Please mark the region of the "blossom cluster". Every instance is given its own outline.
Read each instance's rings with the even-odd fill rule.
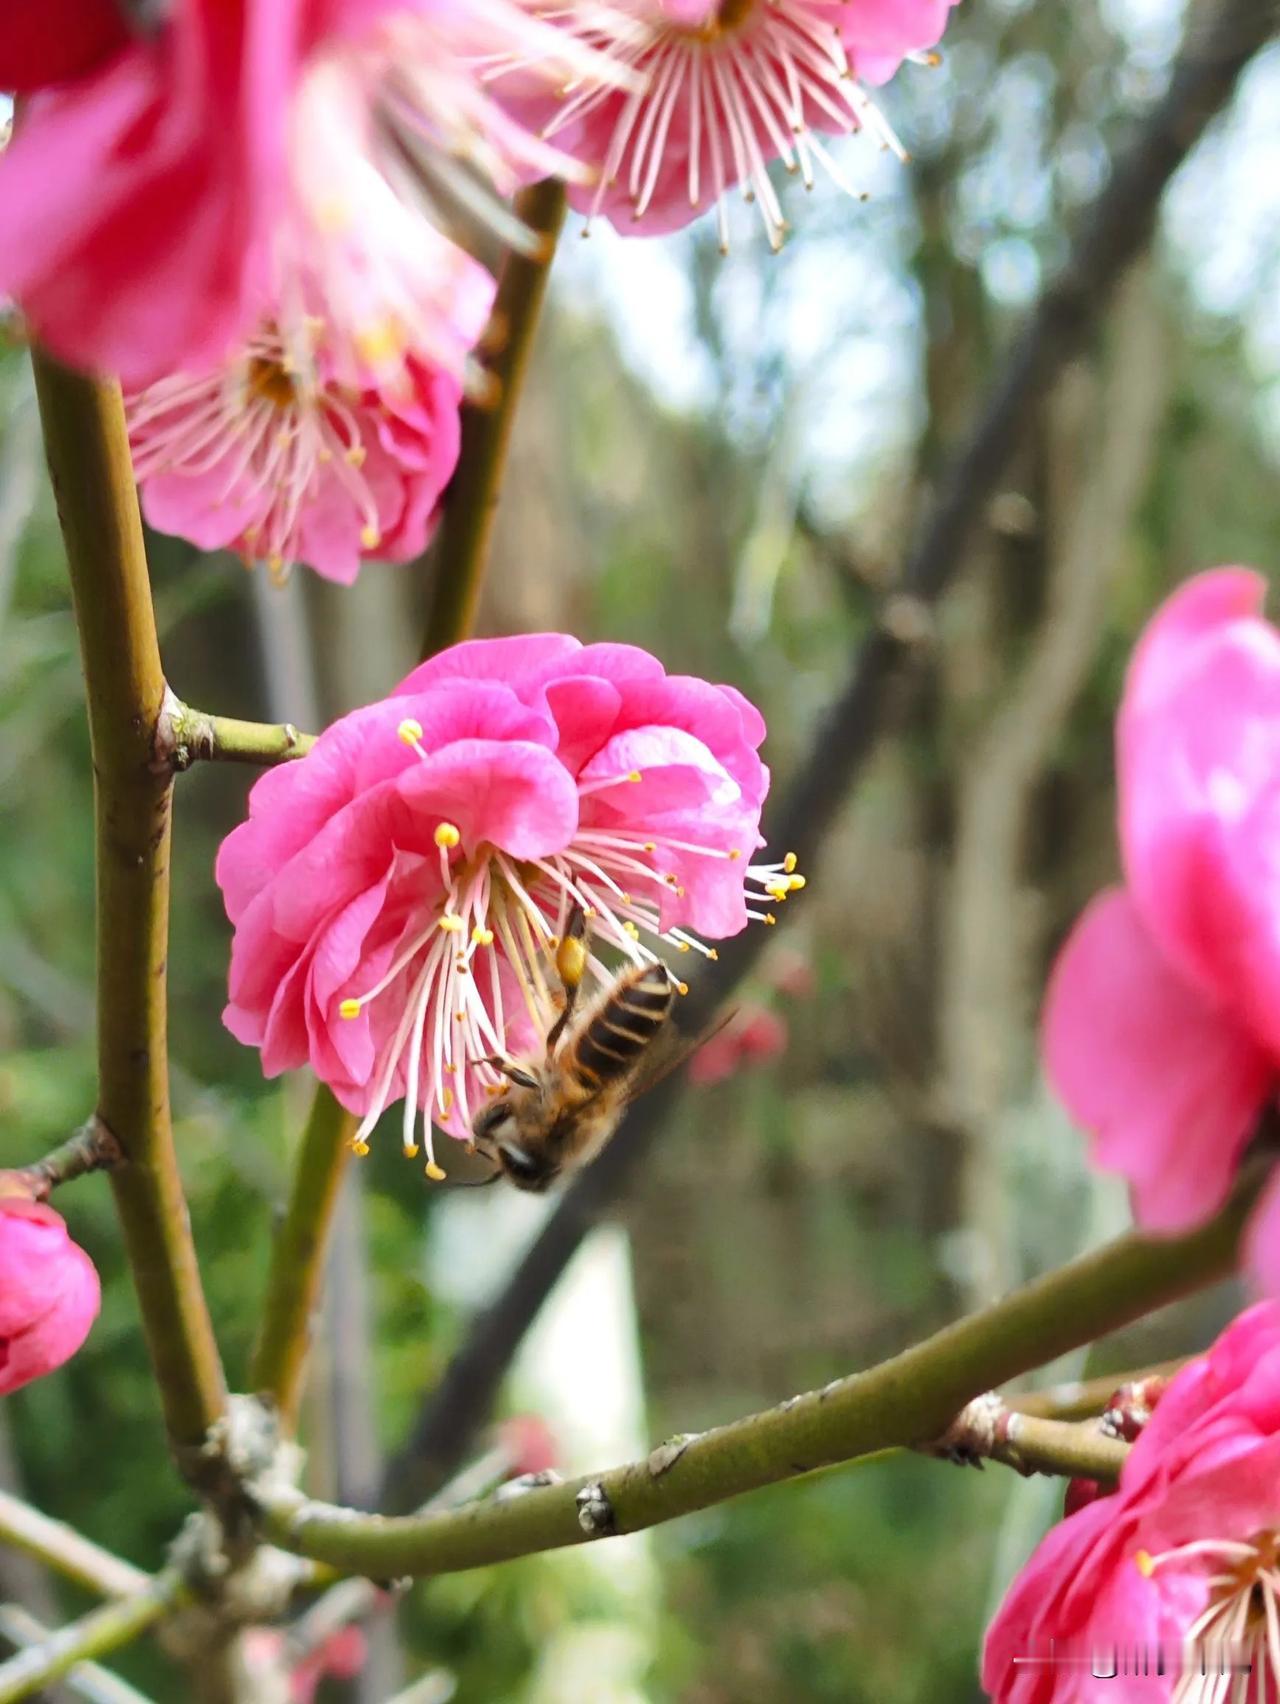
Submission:
[[[820,135],[865,129],[898,146],[867,90],[938,41],[954,0],[525,0],[182,0],[136,12],[114,0],[19,1],[0,45],[0,88],[24,94],[18,130],[0,163],[0,298],[17,302],[40,339],[71,363],[118,373],[126,386],[137,471],[150,521],[208,548],[227,547],[281,575],[296,560],[346,584],[369,556],[401,562],[424,549],[458,453],[458,409],[465,392],[485,394],[477,352],[495,282],[476,255],[476,230],[517,249],[535,240],[505,204],[516,188],[539,177],[563,177],[576,204],[626,230],[671,230],[715,202],[725,237],[724,196],[736,184],[756,204],[775,247],[786,223],[767,165],[777,159],[811,185],[815,161],[845,181]]]

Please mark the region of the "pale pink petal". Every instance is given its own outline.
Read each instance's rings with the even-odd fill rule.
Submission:
[[[1048,993],[1044,1021],[1044,1057],[1049,1078],[1077,1122],[1092,1134],[1094,1163],[1125,1176],[1133,1188],[1138,1221],[1153,1230],[1176,1231],[1204,1221],[1222,1204],[1274,1076],[1274,1064],[1232,1014],[1213,1003],[1170,969],[1126,892],[1109,889],[1088,907],[1057,960]]]

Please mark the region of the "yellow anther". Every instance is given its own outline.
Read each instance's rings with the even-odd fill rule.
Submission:
[[[690,943],[683,941],[677,942],[677,950],[686,953],[691,950]]]
[[[382,366],[392,360],[399,360],[404,350],[404,341],[395,323],[390,320],[383,320],[358,330],[355,339],[356,352],[367,365],[375,367]]]
[[[441,917],[439,921],[439,928],[443,931],[449,933],[457,933],[462,931],[464,927],[463,919],[457,914],[446,912]]]
[[[783,869],[785,873],[789,874],[793,873],[796,869],[798,861],[796,854],[789,852],[785,856],[783,862]]]
[[[652,841],[644,843],[643,850],[647,853],[653,853],[656,849],[656,843]]]
[[[630,905],[633,903],[631,893],[621,893],[620,898],[621,902],[626,905]]]
[[[790,890],[788,881],[779,881],[768,885],[766,891],[779,902],[785,902]]]
[[[433,836],[436,846],[442,849],[451,849],[460,845],[461,835],[459,828],[453,823],[446,821],[441,821],[436,828]]]
[[[675,985],[678,992],[682,995],[687,995],[689,991],[688,983],[677,981]]]
[[[558,948],[560,944],[560,937],[556,935],[549,935],[543,944],[545,949],[548,954],[553,954]]]
[[[735,848],[729,850],[728,857],[731,861],[735,861],[741,859],[741,850]]]
[[[455,1096],[452,1088],[446,1086],[441,1097],[441,1106],[443,1116],[448,1117],[453,1109]]]
[[[626,775],[626,780],[631,783],[640,783],[642,779],[641,771],[633,770]]]
[[[339,1008],[339,1014],[341,1018],[348,1020],[357,1018],[362,1010],[362,1001],[357,998],[347,998],[341,1001]]]
[[[668,873],[661,876],[664,883],[674,888],[678,886],[678,879],[674,873]]]
[[[456,1066],[450,1062],[443,1065],[442,1069],[445,1074],[452,1075],[456,1073]]]
[[[367,525],[361,529],[360,540],[362,548],[366,550],[374,550],[380,545],[382,536],[379,530],[375,526]]]
[[[594,918],[597,914],[597,908],[590,906],[584,908],[583,915],[587,920]]]
[[[1134,1555],[1134,1561],[1140,1573],[1147,1578],[1151,1578],[1155,1571],[1155,1560],[1147,1550],[1141,1549]]]
[[[763,918],[763,922],[767,925],[772,926],[776,924],[776,917],[771,913],[766,913]]]
[[[564,938],[557,949],[555,959],[556,969],[561,981],[567,989],[577,988],[581,982],[587,966],[587,949],[585,941],[580,935],[569,935]]]
[[[366,1156],[370,1152],[368,1142],[362,1138],[353,1138],[350,1143],[351,1151],[356,1155],[362,1157]]]
[[[637,941],[640,937],[640,931],[634,922],[627,920],[623,924],[623,931],[632,939]]]
[[[433,1160],[428,1162],[424,1169],[426,1177],[434,1182],[444,1181],[447,1175],[443,1168]]]
[[[399,725],[397,731],[398,737],[407,745],[413,746],[421,740],[423,733],[422,725],[415,718],[405,718]]]
[[[464,1010],[459,1010],[453,1013],[454,1022],[460,1023],[464,1021],[466,1015]]]
[[[403,1152],[405,1157],[410,1159],[416,1158],[419,1152],[419,1147],[416,1143],[408,1142],[403,1145]]]
[[[476,925],[473,929],[471,936],[473,943],[478,946],[491,946],[495,938],[493,930]]]
[[[798,891],[802,889],[806,886],[806,878],[802,875],[794,875],[790,877],[789,886],[791,891]]]
[[[708,958],[712,961],[719,961],[718,949],[712,948],[708,952]]]
[[[348,465],[358,469],[364,465],[367,454],[365,447],[359,443],[349,447],[344,453],[344,459]]]

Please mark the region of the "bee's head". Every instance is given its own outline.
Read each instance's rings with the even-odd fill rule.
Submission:
[[[538,1124],[529,1116],[541,1098],[541,1088],[534,1077],[512,1068],[511,1087],[477,1110],[472,1125],[473,1141],[478,1152],[515,1186],[528,1192],[544,1192],[559,1174],[559,1168],[542,1153],[542,1144],[531,1145],[527,1134],[531,1127],[536,1130]]]

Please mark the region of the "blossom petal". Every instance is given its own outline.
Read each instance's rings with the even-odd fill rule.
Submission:
[[[1125,1176],[1132,1185],[1139,1223],[1156,1230],[1173,1232],[1204,1221],[1223,1203],[1275,1071],[1270,1059],[1229,1011],[1215,1004],[1168,966],[1128,893],[1113,889],[1099,896],[1084,913],[1058,959],[1049,988],[1044,1021],[1044,1050],[1048,1077],[1077,1121],[1094,1135],[1093,1162]]]

